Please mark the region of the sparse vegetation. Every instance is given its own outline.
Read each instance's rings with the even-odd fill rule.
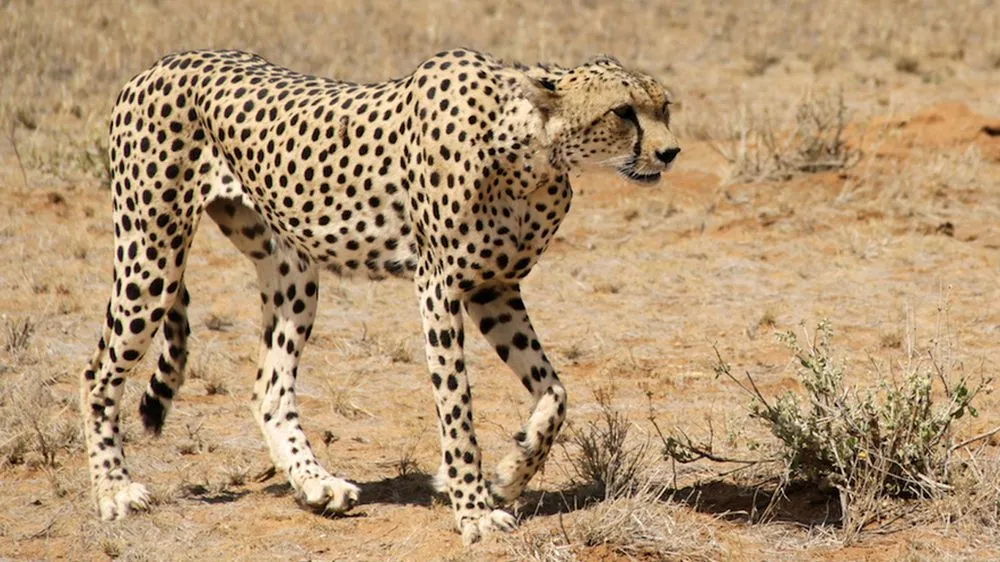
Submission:
[[[916,74],[919,70],[919,60],[915,57],[903,55],[897,58],[894,64],[895,69],[900,72],[912,74]]]
[[[789,388],[799,394],[799,414],[810,415],[809,395],[769,338],[804,318],[829,315],[843,328],[835,341],[845,388],[872,390],[881,409],[888,395],[876,381],[907,386],[907,367],[864,369],[866,352],[927,358],[913,336],[934,332],[923,305],[945,289],[956,294],[957,338],[973,352],[942,364],[947,375],[994,368],[998,320],[991,303],[999,239],[993,229],[997,183],[995,76],[1000,64],[1000,12],[990,0],[943,3],[766,1],[754,3],[469,2],[367,3],[310,0],[0,2],[0,69],[0,133],[0,496],[0,559],[145,559],[224,558],[538,559],[1000,559],[1000,437],[986,434],[999,421],[997,396],[980,393],[972,404],[981,414],[950,424],[974,442],[955,449],[929,498],[895,499],[880,493],[891,466],[858,467],[848,513],[840,514],[836,477],[815,506],[791,484],[775,495],[786,460],[766,425],[747,420],[738,389],[705,366],[707,342],[717,341],[732,364],[746,364],[771,407]],[[574,64],[605,51],[662,79],[675,93],[671,125],[685,150],[659,187],[639,188],[601,174],[574,178],[573,208],[552,248],[522,285],[535,325],[570,394],[568,424],[555,453],[520,501],[521,531],[464,552],[446,521],[440,496],[428,501],[416,463],[434,467],[435,437],[394,453],[385,448],[415,431],[436,431],[411,288],[393,281],[376,285],[322,276],[324,306],[299,373],[304,427],[327,467],[364,485],[362,519],[322,520],[269,497],[291,495],[282,470],[264,470],[262,483],[248,478],[268,464],[265,447],[247,407],[260,335],[252,266],[205,220],[189,255],[193,329],[189,377],[159,438],[144,435],[134,408],[159,355],[155,346],[125,388],[122,432],[133,444],[132,475],[150,487],[156,507],[150,514],[110,526],[93,518],[79,425],[77,377],[97,341],[113,258],[107,176],[107,125],[112,103],[124,81],[166,53],[191,48],[242,48],[297,70],[352,81],[379,80],[411,72],[426,55],[462,44],[511,59]],[[614,497],[597,494],[595,480],[570,466],[585,462],[572,428],[589,435],[598,476],[646,440],[648,421],[624,416],[641,402],[634,385],[647,385],[663,423],[691,431],[690,444],[729,462],[718,472],[696,462],[661,475],[644,469]],[[468,364],[487,472],[532,402],[467,322]],[[585,388],[617,380],[615,432]],[[723,495],[758,494],[751,501],[711,504],[704,480],[728,469]],[[919,308],[913,331],[882,328],[905,301]],[[715,449],[695,437],[693,425],[714,417]],[[929,394],[938,410],[950,400],[935,372]],[[820,133],[802,103],[831,118]],[[820,512],[814,520],[788,516],[799,511]],[[205,398],[215,387],[234,396]]]
[[[225,466],[226,486],[244,486],[247,482],[250,476],[250,466],[247,464],[233,461]]]
[[[74,416],[75,408],[73,403],[68,401],[61,403],[56,400],[51,388],[55,381],[50,378],[16,375],[0,378],[0,466],[26,464],[38,467],[57,468],[59,457],[77,452],[81,449],[82,437]]]
[[[629,495],[638,484],[649,462],[647,455],[648,441],[633,442],[630,438],[632,423],[625,415],[615,410],[612,402],[614,393],[606,388],[595,390],[594,397],[600,408],[599,420],[587,422],[582,428],[572,428],[570,440],[578,450],[578,454],[571,457],[571,466],[576,475],[585,483],[595,485],[603,497],[614,498]]]
[[[27,350],[30,341],[35,329],[35,325],[31,318],[26,316],[14,318],[15,317],[3,317],[3,350],[14,358]]]
[[[388,466],[394,469],[398,478],[403,478],[415,474],[419,474],[423,472],[416,458],[417,448],[419,441],[416,439],[411,439],[407,444],[403,446],[399,452],[399,458],[394,461],[382,464]]]
[[[355,404],[354,397],[357,392],[361,375],[356,374],[346,377],[337,377],[337,379],[324,382],[329,408],[335,413],[348,419],[356,419],[374,416],[368,410]]]
[[[392,363],[400,363],[407,364],[413,362],[413,353],[410,347],[410,338],[406,336],[394,336],[380,332],[370,332],[365,325],[359,338],[354,338],[337,341],[337,346],[346,354],[352,357],[371,356],[387,357]]]
[[[728,141],[719,141],[711,144],[731,165],[728,182],[784,181],[797,174],[841,170],[854,166],[860,159],[859,149],[848,146],[844,133],[850,121],[842,92],[805,98],[798,104],[795,112],[792,133],[785,134],[769,113],[753,114],[744,104]]]
[[[225,380],[220,374],[214,372],[213,374],[207,377],[203,377],[203,382],[206,394],[210,396],[221,395],[229,395],[229,390]]]
[[[535,562],[567,562],[575,560],[573,552],[573,546],[566,541],[564,536],[556,532],[542,533],[536,533],[528,531],[523,531],[510,537],[503,538],[510,559],[520,562],[526,561]]]
[[[613,282],[597,282],[593,287],[593,292],[600,294],[616,295],[620,293],[621,289],[620,284]]]
[[[724,551],[714,537],[709,527],[684,513],[682,507],[669,499],[670,490],[647,473],[636,482],[630,494],[611,497],[587,510],[574,527],[573,535],[586,547],[608,547],[614,554],[632,559],[648,557],[661,560],[717,560]]]
[[[185,427],[186,436],[177,447],[178,452],[182,455],[197,455],[205,451],[210,452],[215,451],[215,446],[206,443],[201,434],[203,427],[202,423],[193,424],[187,423]]]
[[[735,383],[751,400],[748,406],[750,417],[762,423],[776,439],[775,457],[742,463],[777,462],[780,466],[775,497],[783,496],[783,488],[796,481],[838,491],[842,508],[844,538],[850,540],[870,524],[886,517],[883,498],[930,498],[952,490],[953,452],[987,435],[958,443],[952,425],[967,414],[977,416],[973,402],[988,386],[990,380],[985,378],[973,383],[964,376],[954,377],[931,354],[931,365],[922,365],[911,357],[901,373],[889,377],[879,371],[871,387],[854,388],[845,384],[844,364],[833,355],[831,344],[833,333],[828,323],[821,322],[812,335],[807,333],[804,345],[792,331],[779,334],[779,340],[789,348],[797,365],[797,376],[805,394],[788,392],[774,399],[764,396],[751,374],[738,378],[720,355],[715,368],[716,375]],[[699,445],[682,433],[664,438],[664,453],[673,460],[686,463],[703,458],[724,462],[736,460],[712,453],[711,444]],[[935,380],[943,398],[935,399]]]

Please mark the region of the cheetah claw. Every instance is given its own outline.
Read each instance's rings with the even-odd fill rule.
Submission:
[[[150,501],[148,491],[142,484],[134,483],[129,483],[119,488],[111,490],[109,494],[99,498],[98,503],[99,512],[102,519],[108,521],[122,519],[132,512],[144,511],[148,509]]]
[[[347,512],[357,504],[360,496],[360,488],[342,478],[326,477],[312,479],[303,484],[296,498],[300,503],[318,512],[338,514]]]
[[[517,527],[517,519],[511,514],[505,511],[499,509],[495,509],[477,518],[466,519],[462,524],[461,533],[464,546],[469,546],[481,540],[482,537],[492,532],[500,531],[508,533],[514,531]]]

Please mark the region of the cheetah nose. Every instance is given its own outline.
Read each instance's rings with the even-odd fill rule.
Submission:
[[[657,158],[665,164],[670,164],[682,150],[678,147],[674,147],[661,151],[656,151],[655,154]]]

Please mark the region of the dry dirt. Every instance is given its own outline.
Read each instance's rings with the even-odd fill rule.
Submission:
[[[110,194],[100,177],[101,132],[117,87],[168,50],[206,46],[247,48],[299,70],[374,81],[403,73],[442,46],[468,45],[527,62],[545,59],[572,65],[597,52],[610,52],[663,78],[681,101],[675,124],[684,149],[674,170],[656,187],[638,187],[603,172],[577,178],[573,209],[554,244],[523,286],[535,325],[570,392],[572,424],[579,428],[598,414],[594,391],[612,389],[614,407],[633,419],[635,436],[650,435],[648,392],[660,425],[699,434],[761,436],[746,418],[743,395],[713,373],[714,347],[739,371],[750,370],[768,394],[799,388],[788,355],[771,334],[830,319],[853,384],[871,383],[877,365],[897,365],[907,351],[945,350],[947,367],[962,375],[993,374],[1000,357],[1000,11],[994,2],[961,1],[934,8],[918,2],[842,3],[766,2],[749,9],[709,3],[599,2],[497,3],[354,6],[345,2],[235,2],[229,8],[190,2],[0,2],[0,311],[0,559],[516,559],[565,557],[586,560],[628,559],[629,551],[580,539],[598,512],[572,470],[572,446],[557,447],[522,504],[522,530],[466,550],[453,530],[450,508],[425,487],[438,459],[432,399],[423,363],[417,311],[409,284],[323,278],[319,315],[298,379],[303,423],[324,465],[360,483],[364,502],[348,517],[324,518],[299,509],[281,476],[258,482],[270,461],[248,408],[258,329],[255,280],[249,263],[207,221],[198,233],[188,271],[193,332],[188,379],[159,439],[143,434],[135,410],[151,366],[149,358],[126,386],[126,444],[131,471],[156,497],[152,512],[113,523],[98,522],[91,504],[78,424],[77,378],[97,339],[111,277]],[[1000,531],[931,510],[842,544],[835,524],[823,522],[834,501],[815,497],[772,523],[750,526],[740,514],[753,504],[746,489],[736,484],[697,487],[716,466],[678,468],[660,463],[679,491],[655,522],[675,536],[677,551],[637,554],[644,559],[806,560],[990,559],[1000,557]],[[841,91],[853,118],[846,141],[863,156],[851,169],[797,175],[786,181],[728,183],[731,165],[720,154],[744,114],[769,115],[779,131],[789,131],[796,104],[812,92]],[[469,336],[467,353],[486,465],[499,459],[528,413],[529,398],[480,337]],[[1000,400],[986,394],[978,417],[960,420],[959,435],[973,436],[1000,423]],[[996,465],[998,449],[990,442],[977,454]],[[54,458],[46,459],[36,436],[45,435]],[[22,455],[10,454],[17,439],[24,441]]]

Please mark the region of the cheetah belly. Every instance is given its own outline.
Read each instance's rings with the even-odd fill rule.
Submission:
[[[292,213],[285,213],[277,229],[283,237],[322,266],[340,275],[349,276],[365,276],[372,279],[380,279],[391,276],[411,279],[417,263],[417,248],[403,205],[403,198],[387,196],[385,192],[373,188],[353,197],[347,197],[342,193],[329,197],[310,198],[315,202]],[[290,223],[298,226],[289,227]]]
[[[406,217],[353,209],[343,209],[332,214],[351,217],[347,220],[333,221],[326,225],[313,227],[308,253],[319,263],[340,275],[360,275],[379,280],[388,276],[412,278],[417,262],[417,247]],[[315,225],[325,214],[319,214],[311,220]],[[328,208],[321,213],[329,213]]]

